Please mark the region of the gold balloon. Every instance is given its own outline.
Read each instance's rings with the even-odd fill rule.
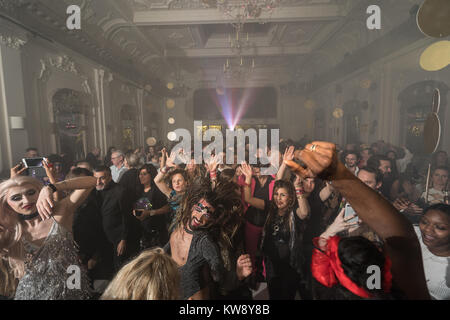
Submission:
[[[305,108],[310,110],[314,108],[316,104],[317,103],[313,100],[311,99],[307,99],[309,100],[306,100],[304,104]]]
[[[157,141],[156,140],[154,137],[151,137],[147,138],[146,142],[148,146],[155,146]]]
[[[372,81],[369,79],[363,79],[365,80],[361,80],[360,83],[361,88],[368,89],[371,87]]]
[[[167,108],[169,109],[173,109],[175,106],[175,101],[172,99],[167,99],[166,104]]]
[[[450,41],[439,41],[429,46],[422,54],[420,58],[420,65],[424,70],[429,71],[437,71],[442,69],[446,67],[450,64]]]
[[[333,117],[337,119],[342,118],[342,117],[344,113],[342,109],[340,108],[335,108],[333,112]]]

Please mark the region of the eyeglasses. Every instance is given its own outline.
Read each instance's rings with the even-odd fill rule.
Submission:
[[[205,207],[202,203],[198,203],[198,204],[194,206],[194,208],[197,212],[202,213],[204,214],[207,219],[209,219],[214,213],[209,207]]]

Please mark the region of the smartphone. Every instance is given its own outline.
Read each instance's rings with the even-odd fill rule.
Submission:
[[[23,158],[22,161],[23,165],[27,168],[27,175],[30,176],[39,178],[43,178],[47,176],[46,173],[45,169],[43,166],[43,161],[47,162],[47,159],[43,157],[38,157],[40,158]]]
[[[43,167],[43,161],[46,161],[46,159],[42,157],[38,157],[40,158],[26,158],[22,159],[23,164],[28,168],[33,167]]]
[[[345,205],[345,209],[344,218],[346,218],[355,215],[356,213],[352,207],[348,203]],[[351,223],[358,222],[359,220],[358,216],[357,215],[352,219],[351,219],[346,222]]]

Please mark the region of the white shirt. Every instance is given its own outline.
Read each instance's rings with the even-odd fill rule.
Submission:
[[[419,226],[414,226],[415,231],[419,240],[421,246],[422,256],[425,274],[427,285],[430,295],[432,299],[441,300],[450,300],[450,257],[440,257],[433,254],[429,250],[423,242]]]
[[[433,188],[431,188],[429,189],[428,200],[429,204],[431,205],[439,203],[444,203],[444,192]],[[421,198],[423,198],[425,201],[426,193],[427,192],[423,192]]]
[[[352,173],[356,176],[357,176],[360,169],[356,164],[355,169],[356,170]],[[345,167],[346,167],[350,170],[346,164]]]
[[[128,170],[125,166],[122,166],[119,170],[116,166],[112,165],[110,168],[112,177],[112,180],[116,183],[118,183],[123,174]]]

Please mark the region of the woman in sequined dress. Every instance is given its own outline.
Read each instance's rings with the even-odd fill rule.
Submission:
[[[16,278],[20,279],[15,294],[15,300],[66,300],[89,299],[92,295],[86,271],[79,260],[76,247],[71,234],[73,215],[74,211],[87,197],[96,184],[96,179],[92,177],[83,177],[59,182],[54,185],[57,191],[64,191],[75,190],[71,195],[58,202],[53,202],[53,195],[54,189],[50,186],[43,187],[39,181],[31,177],[16,176],[0,184],[0,256],[8,260]]]

